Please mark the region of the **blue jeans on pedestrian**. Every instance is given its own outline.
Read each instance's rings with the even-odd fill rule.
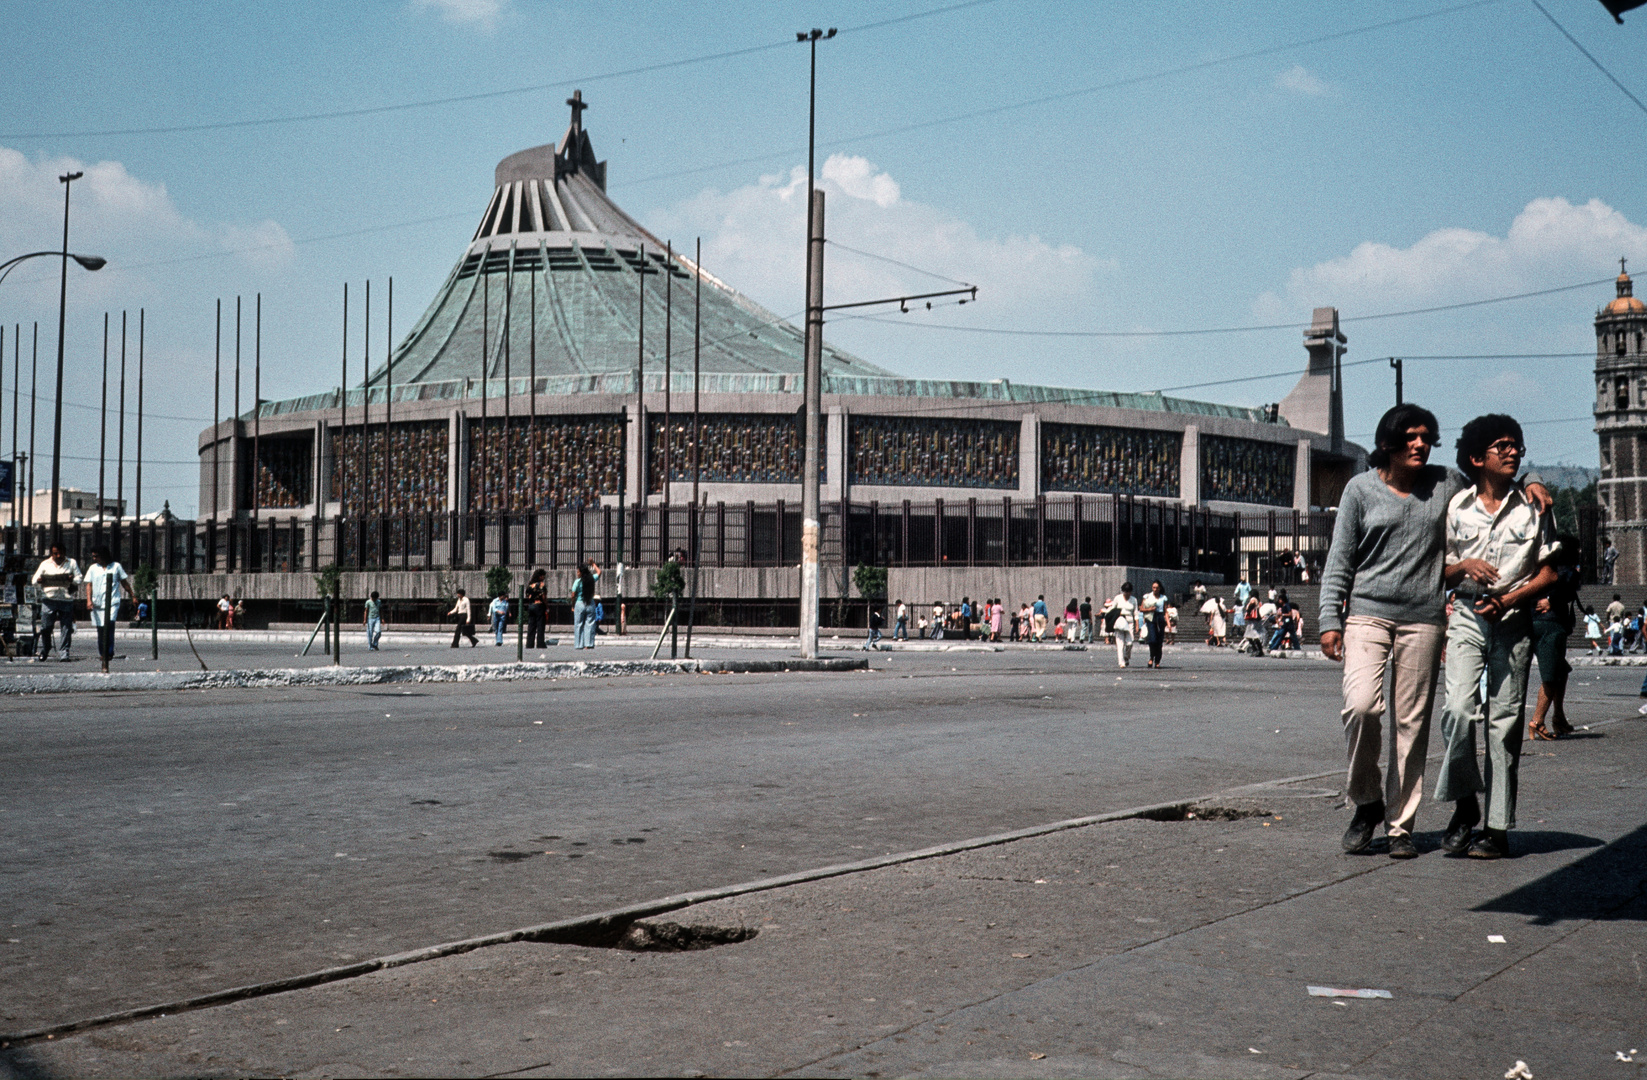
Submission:
[[[43,660],[49,656],[54,626],[61,622],[62,630],[60,654],[63,658],[67,658],[74,631],[73,608],[73,601],[69,599],[48,599],[42,599],[43,615],[39,633],[38,654]]]
[[[574,635],[574,649],[593,648],[595,643],[595,606],[578,599],[574,605],[573,613]]]
[[[492,615],[492,628],[495,638],[495,645],[502,646],[507,616],[501,613],[496,613]]]
[[[368,648],[374,651],[378,650],[382,627],[381,618],[368,618],[366,625],[366,633]]]
[[[907,627],[907,618],[898,618],[895,622],[894,632],[893,636],[894,640],[908,640]]]

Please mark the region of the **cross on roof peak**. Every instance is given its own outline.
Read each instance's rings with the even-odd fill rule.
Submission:
[[[1621,275],[1626,273],[1626,258],[1622,257],[1619,259],[1621,270]]]
[[[581,131],[581,113],[590,106],[582,100],[581,90],[575,90],[573,96],[567,99],[565,103],[571,108],[571,128],[575,131]]]

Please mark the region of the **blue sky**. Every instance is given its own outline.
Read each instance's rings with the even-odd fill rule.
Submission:
[[[96,405],[104,310],[148,309],[149,410],[145,504],[194,510],[194,438],[210,416],[214,300],[264,293],[264,397],[291,397],[337,384],[341,285],[395,278],[397,333],[409,328],[459,254],[485,205],[498,158],[560,137],[573,81],[592,105],[585,119],[619,205],[683,247],[702,236],[707,269],[784,315],[801,308],[807,67],[794,30],[838,25],[844,33],[820,46],[818,129],[832,240],[982,286],[979,304],[832,323],[833,342],[899,373],[1141,391],[1292,370],[1304,362],[1298,328],[1189,336],[1095,338],[984,334],[975,330],[1135,332],[1303,323],[1316,305],[1336,305],[1347,319],[1608,279],[1623,254],[1647,271],[1647,193],[1639,181],[1647,119],[1527,1],[1390,3],[1054,4],[992,0],[880,27],[853,28],[946,7],[945,2],[647,5],[550,0],[390,0],[349,4],[12,4],[0,101],[0,253],[57,246],[64,165],[80,166],[70,248],[109,256],[108,270],[71,274],[64,454],[66,482],[96,483]],[[1449,430],[1493,407],[1524,419],[1534,460],[1595,464],[1588,357],[1410,361],[1406,396],[1432,406]],[[1345,322],[1352,361],[1401,356],[1591,352],[1591,319],[1613,290],[1604,286],[1423,316]],[[1549,11],[1629,88],[1647,98],[1647,12],[1618,27],[1595,0],[1543,0]],[[10,450],[13,325],[39,322],[45,401],[56,347],[56,270],[43,259],[0,284],[6,400],[0,440]],[[937,281],[836,247],[828,254],[829,302],[928,288]],[[1376,362],[1346,372],[1349,432],[1364,436],[1394,396],[1389,367]],[[168,133],[98,134],[388,106],[473,93],[489,98],[352,117]],[[1178,391],[1184,396],[1252,405],[1281,399],[1290,377]],[[615,72],[768,44],[742,55],[608,78]],[[1332,34],[1428,12],[1432,17],[1300,45]],[[38,443],[49,449],[50,408],[42,407]],[[383,357],[381,305],[371,357]]]

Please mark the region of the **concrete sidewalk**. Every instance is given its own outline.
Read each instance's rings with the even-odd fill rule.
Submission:
[[[10,1048],[0,1058],[13,1075],[747,1075],[1213,1077],[1500,1077],[1522,1060],[1536,1077],[1641,1077],[1647,1036],[1640,967],[1647,950],[1647,827],[1643,826],[1647,723],[1623,719],[1594,724],[1584,738],[1526,745],[1514,858],[1493,863],[1444,857],[1434,848],[1448,808],[1425,804],[1418,861],[1338,852],[1345,820],[1337,774],[1228,791],[1195,809],[1115,821],[705,903],[633,924],[618,948],[518,941],[314,987]],[[1389,991],[1389,999],[1311,997],[1308,986]]]

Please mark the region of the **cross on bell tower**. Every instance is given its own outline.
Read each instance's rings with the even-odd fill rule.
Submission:
[[[574,90],[573,96],[565,100],[565,104],[571,108],[571,129],[574,139],[582,132],[581,116],[583,111],[589,107],[582,99],[580,90]]]

